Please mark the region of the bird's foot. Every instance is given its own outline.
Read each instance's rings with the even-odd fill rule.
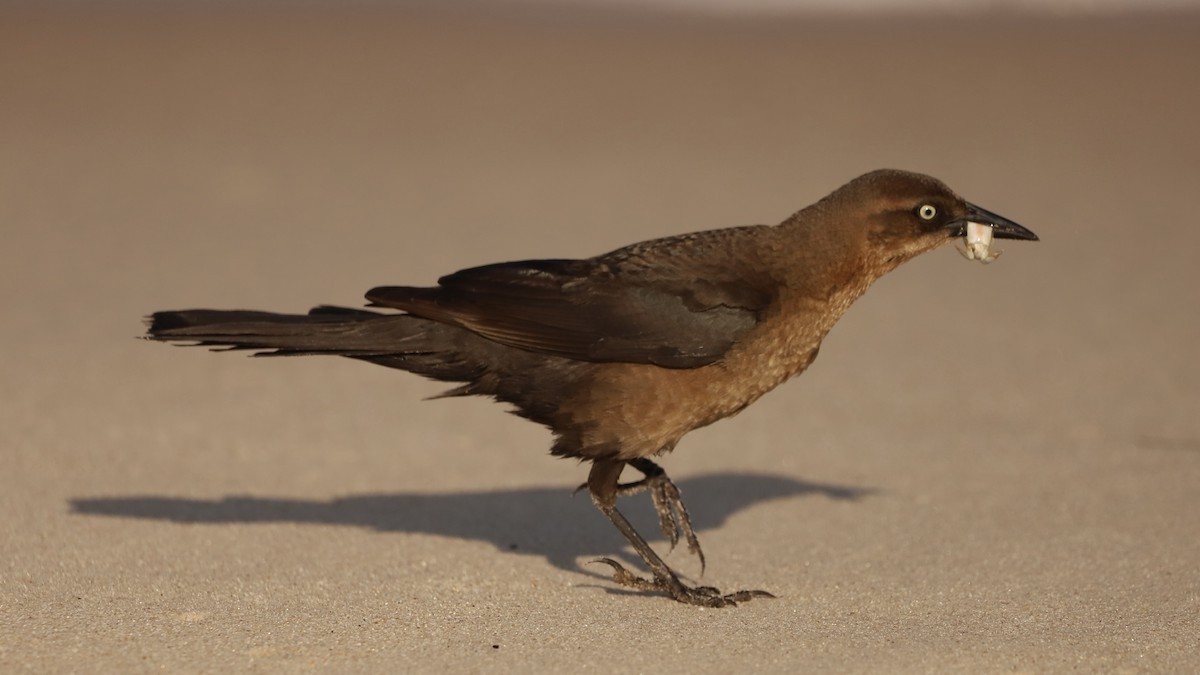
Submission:
[[[705,557],[691,523],[689,514],[682,501],[680,492],[665,472],[658,468],[658,472],[649,472],[641,481],[617,485],[617,496],[633,495],[645,491],[649,491],[659,520],[661,530],[669,542],[673,551],[682,533],[687,543],[689,552],[698,556],[701,566],[701,576],[705,568]]]
[[[714,587],[708,586],[691,587],[683,583],[669,570],[663,575],[655,574],[655,579],[647,579],[636,575],[627,570],[623,565],[610,558],[598,558],[591,562],[607,564],[613,568],[613,580],[620,585],[640,590],[662,592],[683,603],[707,607],[727,607],[759,597],[774,598],[773,594],[760,590],[745,590],[724,594]]]
[[[616,497],[635,495],[649,490],[659,521],[661,530],[669,542],[672,551],[678,543],[681,532],[688,545],[688,550],[699,558],[702,576],[706,565],[705,557],[691,523],[689,514],[682,501],[680,491],[662,469],[648,460],[643,460],[644,465],[636,467],[647,474],[645,478],[634,482],[619,484],[616,490]],[[575,489],[576,494],[589,486],[585,483]]]

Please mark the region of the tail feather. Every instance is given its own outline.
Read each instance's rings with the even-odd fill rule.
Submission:
[[[434,380],[463,383],[441,396],[485,395],[514,404],[518,414],[543,424],[551,425],[558,396],[545,394],[565,389],[584,365],[499,344],[465,329],[406,314],[384,314],[365,310],[320,306],[301,316],[248,310],[217,310],[199,309],[155,312],[147,318],[146,339],[208,347],[217,351],[254,350],[256,356],[336,355],[408,371]]]
[[[155,312],[146,319],[147,328],[146,339],[195,346],[205,346],[215,351],[252,350],[258,356],[337,355],[408,371],[439,381],[477,383],[491,367],[505,367],[515,360],[522,362],[529,357],[458,328],[406,314],[385,314],[364,310],[320,305],[303,315],[246,310],[220,310],[198,309]],[[468,386],[454,390],[456,394],[493,394],[489,387]]]
[[[366,356],[429,351],[430,345],[421,346],[424,333],[421,320],[405,315],[387,315],[360,310],[320,307],[305,315],[293,315],[247,310],[190,310],[157,312],[148,317],[146,338],[153,340],[184,343],[236,350],[262,350],[264,355],[331,354],[351,356]]]

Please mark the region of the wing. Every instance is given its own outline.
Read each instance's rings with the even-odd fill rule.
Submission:
[[[643,363],[675,368],[693,368],[717,362],[736,341],[754,327],[773,296],[729,274],[727,265],[686,265],[672,259],[661,265],[621,264],[611,256],[607,259],[518,261],[468,269],[443,277],[434,288],[384,287],[371,290],[366,297],[373,305],[395,308],[426,318],[462,327],[494,341],[514,347],[586,361]]]

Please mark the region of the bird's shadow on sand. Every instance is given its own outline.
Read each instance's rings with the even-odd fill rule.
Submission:
[[[576,560],[582,556],[613,556],[625,543],[610,523],[594,509],[585,491],[573,497],[569,487],[559,486],[490,491],[417,494],[360,494],[323,501],[237,496],[211,500],[152,495],[78,498],[70,500],[71,512],[78,514],[147,519],[194,524],[249,523],[301,523],[356,526],[383,532],[423,533],[489,542],[502,551],[541,556],[560,569],[578,571]],[[778,498],[813,495],[842,500],[857,500],[873,492],[865,488],[806,482],[772,475],[747,473],[716,473],[677,481],[697,533],[720,526],[733,514],[757,503]],[[647,494],[621,499],[620,508],[650,541],[662,537]],[[634,561],[630,554],[619,556]]]

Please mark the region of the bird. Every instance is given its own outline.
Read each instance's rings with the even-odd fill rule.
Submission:
[[[738,413],[760,397],[811,366],[829,330],[873,282],[910,259],[961,238],[969,245],[963,255],[987,263],[991,238],[1038,241],[1031,230],[965,200],[936,178],[906,171],[885,168],[861,175],[773,226],[756,225],[707,230],[638,242],[592,258],[521,260],[469,268],[441,277],[434,286],[381,286],[366,292],[367,309],[320,305],[303,314],[201,309],[155,312],[146,318],[146,339],[225,350],[250,350],[257,356],[336,355],[406,371],[456,385],[434,398],[479,395],[511,405],[511,412],[547,427],[554,434],[550,454],[591,463],[583,488],[644,562],[648,578],[606,556],[592,562],[610,566],[614,584],[704,607],[724,607],[773,594],[761,590],[723,591],[683,582],[617,508],[618,498],[649,491],[663,533],[673,549],[682,538],[704,571],[705,557],[678,489],[655,459],[673,450],[687,433]],[[642,474],[639,480],[619,482],[626,466]]]

